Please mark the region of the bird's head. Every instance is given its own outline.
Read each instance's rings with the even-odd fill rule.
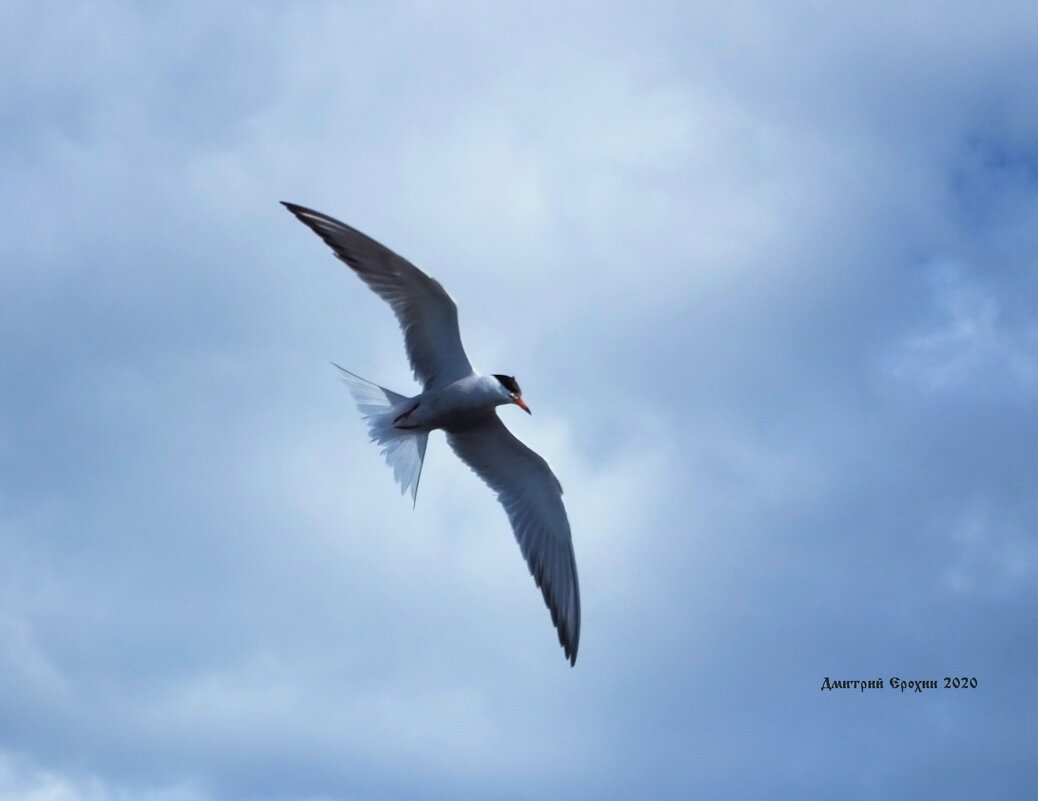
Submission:
[[[532,414],[529,408],[522,398],[520,388],[514,377],[498,374],[494,374],[494,378],[499,382],[503,398],[503,403],[513,403],[521,408],[529,414]]]

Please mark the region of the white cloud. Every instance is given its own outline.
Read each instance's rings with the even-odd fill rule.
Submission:
[[[1003,397],[1007,394],[1030,396],[1038,386],[1038,317],[1013,330],[1001,313],[999,300],[976,280],[965,276],[963,270],[955,265],[940,265],[932,270],[933,298],[937,318],[924,332],[912,334],[901,343],[891,361],[891,373],[900,381],[928,392],[976,392]]]
[[[125,788],[113,788],[94,776],[79,776],[41,769],[25,759],[0,751],[0,801],[131,801],[205,801],[208,797],[186,786],[157,789],[135,787]]]

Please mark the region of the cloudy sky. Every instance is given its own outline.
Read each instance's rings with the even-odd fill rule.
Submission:
[[[1038,5],[1028,2],[392,2],[172,3],[3,0],[0,80],[0,801],[367,801],[371,799],[1004,799],[1026,797],[1038,780],[1038,590]],[[503,409],[507,425],[550,461],[565,487],[584,597],[580,659],[569,668],[494,496],[433,436],[416,510],[401,496],[329,362],[406,393],[415,390],[391,313],[277,202],[313,206],[363,229],[438,277],[458,300],[466,348],[480,369],[517,375],[534,415]],[[820,691],[825,680],[884,680],[884,689]],[[920,694],[890,688],[890,677],[939,682]],[[976,689],[944,689],[944,676],[977,677]]]

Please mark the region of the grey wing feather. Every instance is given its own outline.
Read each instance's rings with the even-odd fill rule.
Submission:
[[[577,573],[568,518],[562,500],[562,488],[545,460],[515,437],[500,420],[494,412],[482,422],[469,428],[447,432],[448,441],[458,456],[476,472],[496,493],[508,516],[522,553],[550,611],[560,642],[571,665],[575,664],[580,634],[580,603]]]
[[[406,260],[363,233],[329,216],[291,203],[282,202],[296,217],[314,231],[369,287],[390,304],[404,333],[406,351],[414,373],[426,389],[443,386],[472,373],[472,367],[465,353],[461,340],[455,303],[439,283]]]

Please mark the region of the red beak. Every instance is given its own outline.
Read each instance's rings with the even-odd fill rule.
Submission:
[[[520,396],[516,396],[513,401],[514,403],[528,413],[532,415],[531,411],[527,405]]]

